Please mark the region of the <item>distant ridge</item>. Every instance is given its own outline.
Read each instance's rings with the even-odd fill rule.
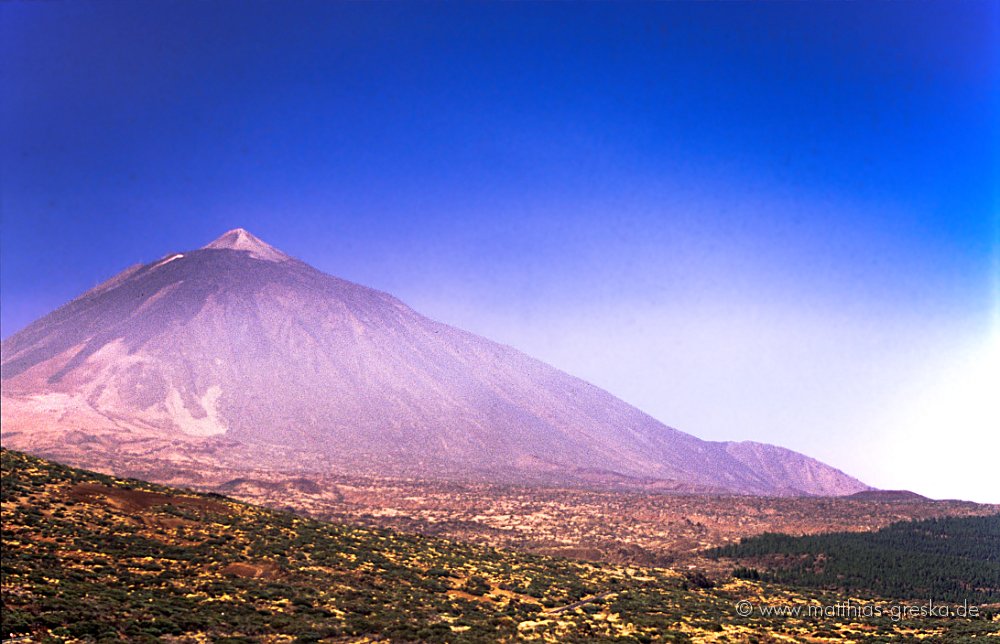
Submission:
[[[206,468],[295,472],[324,471],[395,476],[627,485],[665,489],[775,495],[846,495],[869,489],[866,485],[829,466],[792,451],[760,443],[711,443],[668,427],[600,389],[507,347],[424,317],[390,295],[325,274],[277,250],[245,230],[235,228],[199,250],[171,253],[154,262],[131,268],[30,325],[2,343],[3,445],[89,467],[144,468],[182,479]]]
[[[878,500],[890,502],[897,501],[929,500],[927,497],[911,491],[905,490],[882,490],[872,489],[870,490],[865,490],[851,494],[850,498],[865,500]]]

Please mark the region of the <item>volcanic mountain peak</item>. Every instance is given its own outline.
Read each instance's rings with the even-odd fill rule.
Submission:
[[[201,250],[171,254],[125,271],[2,342],[2,444],[95,467],[123,461],[133,466],[253,468],[285,473],[320,472],[563,483],[602,481],[639,486],[658,481],[673,488],[759,494],[848,494],[868,489],[863,483],[805,456],[771,446],[711,443],[668,427],[608,393],[508,347],[428,319],[386,294],[327,275],[277,250],[243,229],[231,230]]]
[[[290,257],[271,246],[243,228],[236,228],[225,233],[204,247],[208,249],[235,250],[248,252],[251,256],[261,260],[277,262],[288,261]]]

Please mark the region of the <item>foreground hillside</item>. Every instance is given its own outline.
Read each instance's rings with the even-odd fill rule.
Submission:
[[[997,631],[997,622],[986,619],[807,618],[763,613],[761,607],[826,604],[847,599],[734,579],[717,586],[697,574],[563,560],[386,531],[325,523],[241,503],[218,495],[202,495],[71,469],[6,449],[2,453],[3,521],[2,599],[4,635],[30,635],[35,640],[227,642],[272,641],[507,641],[519,639],[567,642],[632,641],[736,641],[805,638],[915,641],[930,634],[946,642]],[[756,609],[741,618],[736,607],[739,600],[750,601]]]

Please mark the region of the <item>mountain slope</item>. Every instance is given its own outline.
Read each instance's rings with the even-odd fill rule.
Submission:
[[[130,460],[161,459],[282,470],[326,470],[413,476],[548,478],[559,481],[601,478],[674,481],[698,489],[764,494],[850,494],[868,487],[828,466],[784,450],[759,450],[752,455],[726,444],[707,442],[668,427],[597,388],[507,347],[423,317],[390,295],[326,275],[237,228],[203,248],[131,268],[39,320],[2,343],[4,445],[92,465],[105,453],[126,452]]]

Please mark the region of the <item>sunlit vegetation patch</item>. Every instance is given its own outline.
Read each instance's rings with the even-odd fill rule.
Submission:
[[[888,597],[923,599],[931,598],[944,602],[1000,603],[1000,514],[980,517],[952,517],[900,522],[869,533],[846,532],[799,536],[770,533],[744,539],[739,544],[713,549],[710,553],[712,557],[737,559],[741,562],[734,570],[734,575],[743,579],[773,581],[789,584],[840,589],[850,592],[865,592]],[[758,567],[747,562],[760,562]]]
[[[916,621],[901,625],[882,619],[862,624],[737,615],[733,607],[739,598],[762,602],[817,602],[828,598],[745,580],[711,580],[697,573],[572,561],[383,530],[327,523],[250,505],[217,495],[199,494],[67,468],[16,452],[2,451],[3,477],[2,636],[27,635],[34,641],[311,642],[492,642],[496,641],[597,642],[742,641],[819,637],[816,633],[851,634],[852,640],[917,641],[928,632],[943,640],[987,634],[996,628],[989,620]]]

